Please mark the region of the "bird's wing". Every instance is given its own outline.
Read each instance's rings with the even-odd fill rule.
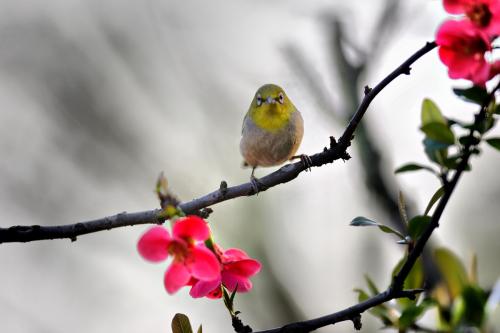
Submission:
[[[243,120],[242,125],[241,134],[243,135],[244,130],[245,126],[245,123],[247,119],[248,115],[249,114],[246,114]]]

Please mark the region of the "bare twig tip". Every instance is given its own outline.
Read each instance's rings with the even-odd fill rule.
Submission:
[[[357,314],[352,317],[351,318],[352,321],[354,326],[355,330],[361,330],[362,327],[361,316],[360,314]]]
[[[224,180],[222,180],[220,184],[219,190],[220,190],[223,196],[225,196],[227,193],[228,185],[226,181]]]
[[[199,213],[199,216],[205,219],[209,217],[212,212],[213,214],[213,209],[211,208],[203,208],[205,209],[201,209]]]
[[[330,136],[330,149],[334,149],[335,147],[336,145],[337,147],[337,142],[335,138],[336,137]]]

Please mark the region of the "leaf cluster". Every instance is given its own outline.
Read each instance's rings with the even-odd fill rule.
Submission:
[[[485,134],[494,126],[500,113],[500,106],[493,101],[485,88],[475,86],[467,89],[454,89],[455,94],[466,101],[477,104],[481,107],[481,111],[475,115],[473,122],[467,123],[446,118],[436,104],[428,98],[422,102],[420,130],[426,135],[423,141],[425,153],[432,164],[408,163],[396,169],[394,173],[401,173],[422,170],[427,171],[437,177],[442,184],[431,197],[422,215],[417,215],[409,219],[406,210],[404,197],[401,192],[399,198],[399,209],[401,218],[406,228],[405,234],[386,225],[361,216],[355,218],[349,223],[353,226],[369,226],[376,227],[381,231],[395,235],[400,239],[396,242],[407,246],[405,255],[396,265],[393,270],[393,277],[399,272],[408,254],[432,220],[430,213],[433,207],[445,194],[448,184],[448,173],[456,171],[459,167],[466,171],[470,170],[470,166],[466,165],[469,155],[481,153],[478,147],[483,141],[496,150],[500,150],[500,138],[494,137],[484,138]],[[484,331],[490,305],[499,301],[494,299],[500,291],[492,292],[492,296],[488,299],[488,292],[477,284],[477,259],[473,258],[468,272],[460,259],[447,248],[438,248],[433,251],[435,263],[442,277],[441,282],[432,289],[426,291],[425,297],[418,297],[414,300],[406,299],[399,299],[395,302],[382,304],[370,309],[370,313],[379,319],[385,327],[395,328],[400,332],[411,330],[429,330],[419,325],[418,321],[428,310],[435,309],[438,314],[437,332],[468,332],[473,329]],[[405,280],[403,289],[415,289],[424,287],[425,277],[422,260],[418,259]],[[369,276],[365,276],[368,291],[360,288],[356,289],[360,303],[379,293],[379,290]],[[459,135],[459,131],[467,133]]]

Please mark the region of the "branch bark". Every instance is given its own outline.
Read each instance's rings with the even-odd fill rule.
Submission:
[[[94,220],[59,226],[14,226],[7,228],[0,228],[0,243],[11,242],[25,242],[49,239],[62,239],[67,238],[75,241],[78,236],[86,234],[120,227],[144,224],[161,224],[165,219],[160,209],[132,213],[122,213],[112,216]],[[421,57],[436,47],[435,42],[427,42],[424,46],[406,60],[373,88],[365,87],[365,96],[347,126],[338,143],[331,137],[329,148],[325,147],[323,151],[310,156],[313,167],[319,167],[339,159],[346,160],[350,158],[347,150],[351,143],[355,131],[373,99],[390,83],[401,75],[410,73],[411,65]],[[179,204],[179,208],[187,214],[196,214],[199,210],[224,201],[243,196],[250,196],[257,193],[249,182],[230,187],[221,186],[221,188],[199,198]],[[261,192],[278,185],[295,179],[306,168],[302,161],[288,164],[273,172],[259,179],[259,191]]]

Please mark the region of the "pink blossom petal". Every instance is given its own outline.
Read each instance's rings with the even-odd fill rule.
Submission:
[[[438,51],[440,59],[444,64],[448,66],[449,75],[451,79],[468,78],[470,75],[472,67],[477,68],[476,61],[470,57],[466,57],[458,53],[451,49],[442,47]],[[486,62],[483,57],[484,64]]]
[[[477,85],[484,86],[490,75],[490,70],[491,66],[489,63],[485,62],[480,62],[482,63],[477,63],[475,67],[473,67],[472,72],[470,76],[470,80],[474,82]]]
[[[500,22],[500,1],[496,0],[468,0],[466,6],[466,14],[476,27],[481,30],[485,32],[490,36],[496,36],[499,34]]]
[[[222,291],[219,285],[218,287],[211,291],[206,297],[210,299],[220,299],[222,296]]]
[[[249,257],[247,254],[247,253],[240,249],[236,248],[232,248],[225,250],[223,253],[223,260],[228,262],[233,261],[245,259],[248,259]]]
[[[227,272],[223,272],[222,275],[222,282],[223,284],[228,290],[233,291],[238,287],[238,292],[248,292],[252,287],[252,282],[247,278],[231,274]]]
[[[455,21],[451,20],[442,24],[437,33],[436,41],[439,46],[439,56],[442,62],[447,65],[450,78],[456,79],[461,78],[470,80],[477,84],[482,85],[487,81],[490,70],[490,66],[485,59],[484,55],[487,51],[491,50],[491,46],[488,37],[484,32],[473,26],[471,22],[467,20]]]
[[[173,233],[174,237],[179,238],[191,238],[195,240],[203,241],[209,238],[210,232],[206,222],[201,218],[197,216],[192,215],[178,220],[173,227]]]
[[[451,14],[463,14],[465,11],[465,5],[464,3],[468,1],[460,0],[443,0],[443,5],[446,11]]]
[[[436,37],[436,43],[440,46],[452,46],[457,43],[457,40],[464,40],[472,38],[477,38],[482,39],[483,44],[488,44],[489,42],[487,35],[482,32],[475,27],[467,18],[463,20],[449,20],[444,22],[438,29]],[[464,46],[463,44],[460,46]]]
[[[221,279],[219,276],[219,278],[212,281],[204,281],[198,280],[193,286],[190,291],[190,295],[194,298],[198,298],[207,296],[218,287],[220,288],[221,283]]]
[[[191,276],[188,270],[183,264],[173,262],[167,270],[164,277],[164,284],[165,288],[170,295],[176,292],[181,288],[189,283]]]
[[[233,275],[237,275],[243,277],[247,277],[247,278],[256,274],[261,270],[261,264],[257,260],[251,259],[246,259],[238,261],[232,263],[228,263],[224,265],[224,271],[226,271]]]
[[[189,256],[186,261],[186,265],[187,264],[193,276],[199,280],[210,281],[220,278],[221,267],[220,263],[212,251],[201,245],[192,248]]]
[[[157,262],[162,261],[166,259],[168,255],[168,246],[171,240],[169,232],[164,227],[160,226],[154,226],[147,231],[139,240],[137,244],[137,249],[140,255],[145,259],[152,262]]]

